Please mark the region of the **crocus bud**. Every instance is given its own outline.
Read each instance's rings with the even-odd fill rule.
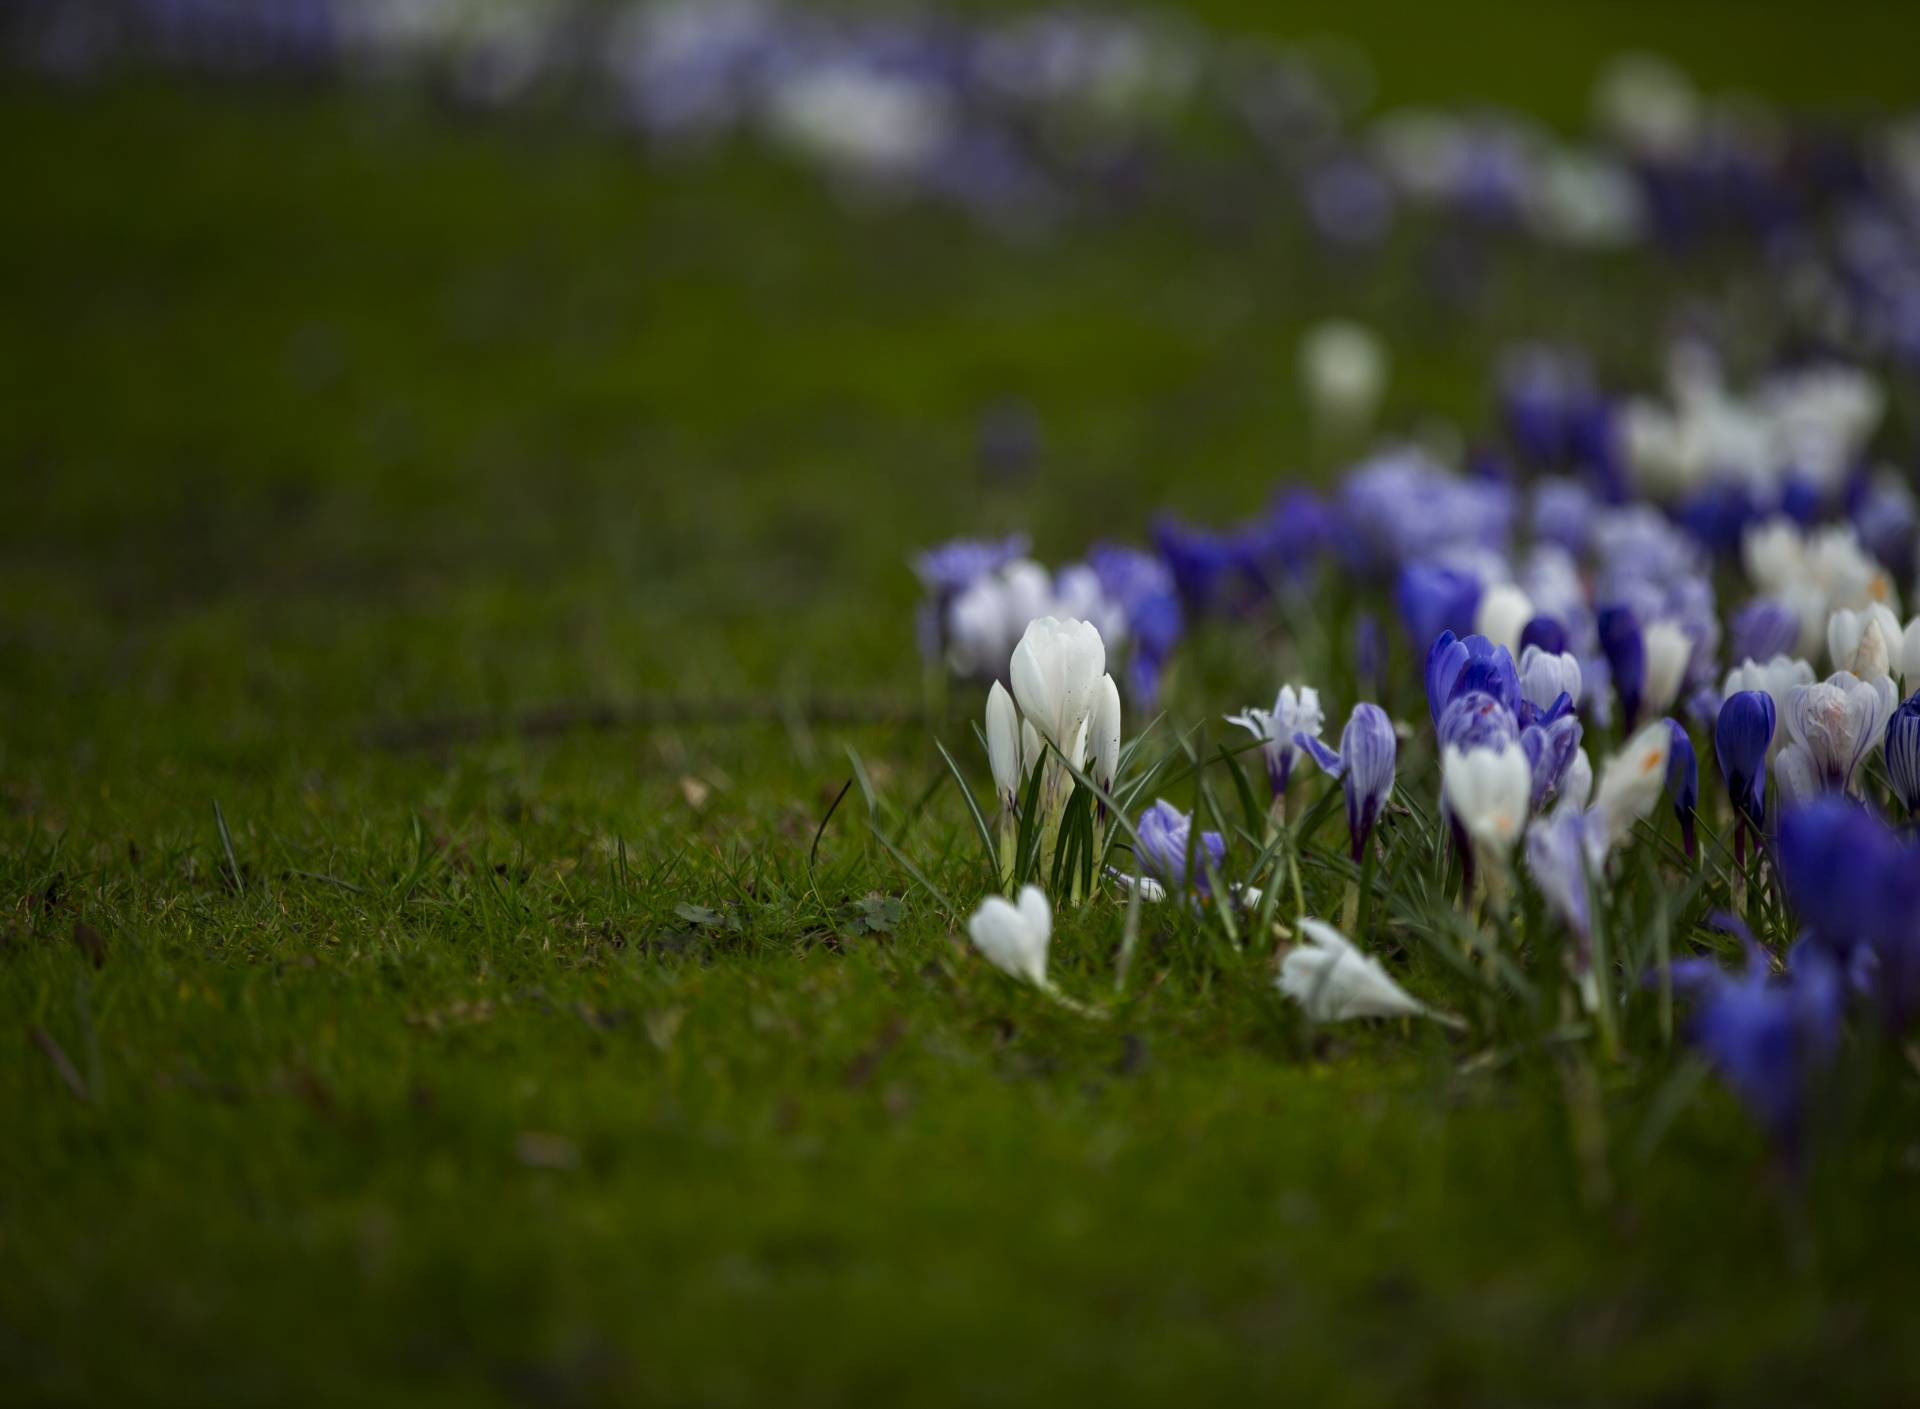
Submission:
[[[1395,603],[1416,653],[1431,653],[1443,632],[1470,636],[1482,587],[1480,579],[1468,571],[1418,561],[1402,567],[1395,580]]]
[[[1697,757],[1688,732],[1674,719],[1668,718],[1664,721],[1669,730],[1670,740],[1665,785],[1666,793],[1681,827],[1685,852],[1690,861],[1696,856],[1695,812],[1698,800],[1698,776]]]
[[[1646,658],[1643,634],[1636,614],[1628,607],[1608,607],[1598,613],[1597,622],[1601,648],[1607,660],[1626,724],[1630,727],[1639,714],[1646,678]]]
[[[1563,809],[1584,811],[1591,799],[1594,781],[1594,771],[1590,757],[1584,749],[1575,749],[1558,786],[1556,811]]]
[[[1110,673],[1102,678],[1096,701],[1091,725],[1092,779],[1101,790],[1110,792],[1117,770],[1122,731],[1121,704],[1117,686]]]
[[[1210,890],[1209,869],[1217,871],[1224,860],[1224,839],[1218,831],[1201,832],[1196,847],[1190,816],[1161,799],[1141,815],[1136,827],[1138,853],[1136,858],[1142,875],[1161,881],[1169,890],[1178,893],[1186,891],[1190,877],[1194,888],[1204,895]]]
[[[1498,749],[1478,748],[1463,751],[1449,746],[1443,750],[1443,795],[1445,803],[1482,858],[1504,868],[1527,820],[1533,774],[1525,753],[1517,744]]]
[[[1076,768],[1084,764],[1087,727],[1105,669],[1105,647],[1098,629],[1088,622],[1044,616],[1030,622],[1012,654],[1009,671],[1014,696],[1025,719]]]
[[[1762,690],[1743,690],[1730,695],[1723,704],[1715,724],[1715,752],[1733,807],[1757,831],[1764,831],[1766,776],[1766,762],[1776,727],[1776,710],[1772,698]]]
[[[1811,663],[1782,654],[1770,658],[1763,664],[1752,658],[1728,673],[1722,688],[1724,699],[1745,691],[1759,691],[1768,695],[1773,703],[1776,721],[1783,715],[1787,695],[1795,686],[1815,684],[1817,678]],[[1786,744],[1788,736],[1784,730],[1776,728],[1769,750],[1769,758],[1776,756]]]
[[[1018,712],[1008,691],[996,680],[989,692],[986,709],[985,728],[990,764],[997,793],[1003,810],[1009,814],[1016,810],[1022,773],[1020,736],[1021,728]]]
[[[1336,927],[1311,917],[1298,921],[1303,942],[1287,951],[1276,984],[1287,996],[1299,1002],[1313,1020],[1323,1022],[1368,1017],[1404,1017],[1425,1015],[1427,1009],[1403,990],[1373,957],[1363,954]]]
[[[1594,804],[1605,821],[1609,850],[1618,847],[1629,836],[1634,822],[1649,815],[1664,791],[1672,735],[1665,720],[1655,720],[1628,739],[1617,754],[1608,759],[1600,775]]]
[[[1684,681],[1694,650],[1693,640],[1676,624],[1665,620],[1652,623],[1643,633],[1646,668],[1641,707],[1648,715],[1663,713],[1672,706]]]
[[[1886,766],[1895,794],[1911,814],[1920,815],[1920,693],[1915,693],[1895,710],[1888,723],[1884,740]]]
[[[1591,932],[1591,916],[1587,882],[1589,869],[1598,874],[1605,862],[1605,820],[1576,808],[1564,808],[1536,821],[1527,829],[1525,853],[1528,869],[1544,899],[1573,932],[1579,943],[1581,968],[1586,968]]]
[[[1366,327],[1346,320],[1327,320],[1309,329],[1299,345],[1299,374],[1316,419],[1329,431],[1341,433],[1363,428],[1370,421],[1385,390],[1389,371],[1388,353],[1380,339]]]
[[[1495,584],[1482,594],[1475,613],[1475,631],[1497,645],[1504,645],[1514,654],[1521,650],[1521,635],[1535,614],[1533,602],[1521,588],[1510,584]]]
[[[1903,635],[1897,616],[1884,604],[1872,603],[1862,611],[1840,610],[1831,614],[1827,628],[1827,643],[1834,670],[1846,671],[1863,679],[1892,674],[1901,662],[1896,653],[1903,653]]]
[[[1527,650],[1536,648],[1550,655],[1557,655],[1567,651],[1567,630],[1558,619],[1550,616],[1538,615],[1528,622],[1521,635],[1520,652],[1523,656]]]
[[[1398,745],[1393,727],[1385,711],[1375,704],[1363,702],[1355,705],[1341,738],[1341,757],[1351,844],[1351,858],[1357,863],[1362,859],[1368,839],[1392,791]]]
[[[1041,888],[1029,884],[1021,889],[1017,904],[995,895],[985,899],[968,923],[969,934],[985,958],[1010,975],[1045,989],[1047,985],[1047,959],[1052,919],[1049,901]]]

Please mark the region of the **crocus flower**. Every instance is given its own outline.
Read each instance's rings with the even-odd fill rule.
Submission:
[[[1619,847],[1630,835],[1634,823],[1650,814],[1664,792],[1672,737],[1666,720],[1655,720],[1625,741],[1619,752],[1609,758],[1602,768],[1593,804],[1604,820],[1609,850]]]
[[[1672,707],[1685,681],[1695,652],[1695,641],[1678,623],[1659,619],[1647,627],[1645,633],[1646,674],[1640,706],[1649,715],[1662,713]]]
[[[1665,785],[1666,793],[1681,827],[1685,852],[1690,861],[1696,857],[1695,813],[1698,800],[1698,774],[1697,757],[1687,730],[1671,717],[1664,720],[1671,734]]]
[[[1579,748],[1584,729],[1577,717],[1567,713],[1547,723],[1536,723],[1522,728],[1517,739],[1528,760],[1531,772],[1530,808],[1537,812],[1551,796],[1557,793],[1562,779]]]
[[[1777,725],[1774,701],[1764,690],[1742,690],[1730,695],[1723,703],[1715,725],[1715,752],[1733,807],[1757,833],[1765,830],[1766,761]]]
[[[1160,881],[1170,892],[1185,893],[1189,887],[1203,895],[1210,891],[1209,870],[1217,872],[1225,857],[1224,837],[1217,831],[1202,832],[1194,845],[1192,817],[1161,799],[1143,812],[1136,826],[1139,849],[1137,863],[1143,876]]]
[[[1077,769],[1085,763],[1089,723],[1105,673],[1105,648],[1099,631],[1089,623],[1044,616],[1029,623],[1013,653],[1009,669],[1014,695],[1024,718]]]
[[[968,922],[969,934],[985,958],[1011,976],[1028,981],[1042,989],[1048,988],[1047,959],[1052,920],[1051,906],[1042,889],[1029,884],[1021,889],[1016,903],[999,896],[988,896]]]
[[[1476,858],[1501,875],[1526,824],[1531,799],[1532,771],[1524,750],[1515,745],[1503,748],[1443,749],[1443,804],[1473,845]]]
[[[1887,770],[1896,796],[1912,815],[1920,816],[1920,693],[1915,693],[1899,706],[1890,717],[1884,736],[1884,754]]]
[[[1530,645],[1522,649],[1517,667],[1522,700],[1537,712],[1546,713],[1554,708],[1560,696],[1565,693],[1576,706],[1582,696],[1583,678],[1578,658],[1569,652],[1551,654],[1540,647]]]
[[[1263,751],[1272,799],[1278,804],[1285,796],[1294,766],[1303,752],[1294,740],[1300,733],[1317,739],[1325,720],[1316,690],[1311,687],[1286,685],[1279,690],[1272,711],[1250,708],[1239,715],[1229,717],[1227,722],[1239,725],[1266,742]]]
[[[1775,760],[1775,776],[1784,800],[1802,800],[1819,791],[1851,791],[1858,766],[1882,740],[1898,698],[1890,678],[1883,675],[1866,682],[1846,672],[1838,672],[1823,683],[1797,686],[1788,692],[1783,718],[1790,741]]]
[[[1902,665],[1899,656],[1903,646],[1902,631],[1898,619],[1886,605],[1876,602],[1859,611],[1837,610],[1830,616],[1827,627],[1827,643],[1834,670],[1847,672],[1863,679],[1892,674]]]
[[[1300,1003],[1312,1020],[1325,1022],[1371,1017],[1408,1017],[1425,1015],[1428,1009],[1404,991],[1371,956],[1364,954],[1334,926],[1314,918],[1301,918],[1299,926],[1304,942],[1287,950],[1276,984],[1285,995]]]
[[[1021,723],[1011,695],[997,680],[990,689],[986,708],[985,731],[991,769],[1003,814],[1010,817],[1016,810],[1023,771],[1021,764]]]
[[[1567,809],[1584,811],[1590,802],[1594,783],[1594,772],[1590,757],[1585,750],[1577,748],[1570,759],[1557,788],[1556,810]]]
[[[1425,680],[1431,715],[1437,728],[1449,705],[1461,695],[1476,691],[1490,695],[1517,718],[1522,704],[1520,681],[1510,651],[1478,635],[1457,639],[1449,630],[1434,640],[1427,656]]]
[[[1520,722],[1508,708],[1491,695],[1478,691],[1469,691],[1454,699],[1447,707],[1436,728],[1436,736],[1441,745],[1462,749],[1477,748],[1499,748],[1516,741],[1520,733]]]
[[[1345,790],[1351,857],[1357,863],[1363,858],[1367,841],[1392,792],[1397,754],[1397,740],[1391,720],[1378,705],[1365,702],[1356,704],[1342,733],[1340,751],[1336,756],[1317,740],[1297,734],[1295,742],[1309,751],[1330,775],[1341,779]]]
[[[1522,630],[1519,648],[1523,656],[1529,650],[1539,650],[1551,655],[1558,655],[1567,651],[1568,637],[1567,628],[1555,617],[1541,614],[1533,617]]]
[[[1781,878],[1789,902],[1813,936],[1843,963],[1849,962],[1855,948],[1869,941],[1877,927],[1883,877],[1895,863],[1909,860],[1888,826],[1863,803],[1838,795],[1825,795],[1797,805],[1782,804],[1775,850]]]
[[[1091,777],[1100,790],[1110,792],[1117,772],[1122,730],[1121,703],[1117,686],[1111,674],[1104,674],[1100,683],[1090,726],[1091,742]]]
[[[1814,684],[1817,678],[1811,663],[1782,654],[1773,656],[1764,663],[1749,659],[1728,674],[1722,686],[1723,697],[1730,698],[1738,692],[1757,691],[1767,694],[1773,703],[1776,721],[1783,716],[1788,693],[1796,686]],[[1788,740],[1785,731],[1776,729],[1768,755],[1769,760],[1777,756]]]
[[[1403,624],[1416,650],[1429,650],[1442,633],[1471,634],[1477,606],[1483,587],[1478,576],[1462,569],[1422,561],[1403,565],[1395,580],[1395,602]]]
[[[1767,953],[1749,941],[1746,971],[1736,978],[1708,960],[1683,960],[1672,965],[1675,987],[1694,1001],[1687,1031],[1690,1039],[1791,1165],[1803,1157],[1804,1112],[1814,1071],[1832,1054],[1843,997],[1840,983],[1831,961],[1803,947],[1796,948],[1787,980],[1772,981]]]
[[[1729,622],[1729,654],[1734,661],[1765,661],[1777,656],[1790,656],[1796,647],[1801,631],[1799,616],[1790,605],[1772,598],[1760,597],[1748,602],[1734,613]]]
[[[1588,874],[1598,875],[1605,865],[1607,842],[1604,820],[1579,807],[1567,806],[1535,821],[1527,829],[1525,853],[1528,869],[1543,898],[1574,934],[1578,943],[1577,970],[1584,971],[1590,963],[1591,924]]]
[[[1640,710],[1646,673],[1645,643],[1637,616],[1629,607],[1609,607],[1601,610],[1597,619],[1600,644],[1607,660],[1626,721],[1630,726]]]
[[[1521,648],[1521,638],[1528,624],[1535,616],[1534,604],[1523,589],[1511,584],[1494,584],[1483,593],[1475,611],[1474,631],[1516,654]]]

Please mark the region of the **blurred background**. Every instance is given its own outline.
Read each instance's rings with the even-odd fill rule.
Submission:
[[[1375,433],[1419,439],[1458,463],[1499,430],[1499,359],[1519,341],[1577,340],[1603,388],[1657,387],[1669,336],[1707,327],[1736,365],[1807,338],[1902,365],[1916,263],[1905,230],[1872,227],[1874,272],[1901,292],[1861,314],[1835,220],[1868,173],[1896,193],[1919,169],[1898,118],[1915,96],[1912,7],[1889,4],[1262,5],[826,8],[687,0],[630,6],[486,0],[6,0],[0,232],[0,456],[10,487],[0,533],[5,733],[16,751],[138,749],[143,728],[231,752],[374,719],[640,694],[913,687],[911,551],[952,534],[1026,529],[1049,562],[1102,538],[1142,542],[1158,509],[1213,523],[1256,511],[1283,476],[1319,474]],[[1331,317],[1361,323],[1390,355],[1358,431],[1317,428],[1298,362],[1305,332]]]

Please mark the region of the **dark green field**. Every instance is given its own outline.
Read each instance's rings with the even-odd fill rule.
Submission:
[[[1077,1020],[985,967],[869,835],[857,788],[809,850],[857,750],[872,766],[882,821],[967,901],[981,886],[966,820],[922,723],[910,551],[951,534],[1026,526],[1050,562],[1103,535],[1137,539],[1161,504],[1213,522],[1253,510],[1282,473],[1315,471],[1291,360],[1301,327],[1334,312],[1375,321],[1397,355],[1389,425],[1488,424],[1487,359],[1510,335],[1577,334],[1616,379],[1648,376],[1674,288],[1716,271],[1510,250],[1471,315],[1432,301],[1408,249],[1361,269],[1318,252],[1271,190],[1185,188],[1126,217],[1011,246],[939,210],[849,211],[807,174],[748,151],[667,167],[561,117],[482,121],[413,97],[124,84],[76,93],[15,80],[0,90],[0,901],[0,1399],[39,1402],[1196,1402],[1616,1404],[1911,1403],[1920,1362],[1920,1096],[1864,1090],[1857,1128],[1792,1196],[1736,1106],[1652,1041],[1599,1079],[1603,1180],[1569,1114],[1567,1070],[1535,1052],[1463,1075],[1458,1041],[1395,1024],[1310,1033],[1271,988],[1268,953],[1201,966],[1150,936],[1134,986],[1107,1022]],[[1376,4],[1345,18],[1377,54],[1388,99],[1487,95],[1574,122],[1595,60],[1623,41],[1667,46],[1704,78],[1810,103],[1911,99],[1912,20],[1899,9],[1569,8],[1562,37],[1528,47],[1529,6],[1447,34]],[[1196,641],[1169,705],[1187,723],[1270,693],[1296,644],[1251,633]],[[975,416],[1005,395],[1030,401],[1046,430],[1038,474],[1013,486],[981,476]],[[1120,912],[1103,902],[1055,929],[1062,985],[1105,992]],[[685,718],[591,728],[593,711],[692,700]],[[976,763],[964,694],[939,731]],[[821,699],[856,703],[876,722],[809,721]],[[558,704],[586,723],[553,730],[525,713]],[[746,707],[747,722],[702,717],[701,700]]]

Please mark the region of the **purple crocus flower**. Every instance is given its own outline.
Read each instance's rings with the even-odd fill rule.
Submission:
[[[938,598],[950,597],[973,585],[976,581],[1026,553],[1031,545],[1027,535],[1016,533],[999,540],[957,539],[922,551],[913,559],[913,568],[928,593]]]
[[[1128,546],[1099,542],[1088,551],[1087,560],[1099,582],[1102,594],[1122,607],[1127,617],[1129,647],[1126,670],[1130,694],[1143,708],[1152,709],[1156,703],[1160,678],[1175,647],[1185,634],[1185,620],[1172,573],[1159,556]]]
[[[1363,702],[1356,704],[1343,731],[1338,755],[1327,748],[1323,742],[1303,733],[1296,734],[1295,743],[1309,752],[1329,775],[1342,779],[1345,791],[1352,858],[1357,865],[1362,860],[1370,834],[1392,792],[1398,744],[1391,720],[1379,705]]]
[[[1689,860],[1696,859],[1696,840],[1695,817],[1699,792],[1697,757],[1688,731],[1677,721],[1669,717],[1665,720],[1671,733],[1665,786],[1667,795],[1681,827],[1685,852]]]
[[[1519,676],[1509,650],[1477,634],[1459,640],[1448,630],[1435,639],[1428,653],[1425,676],[1430,712],[1436,727],[1450,704],[1461,695],[1476,691],[1494,696],[1516,719],[1520,715],[1523,700]]]
[[[1566,627],[1554,617],[1545,615],[1535,615],[1523,629],[1520,641],[1520,648],[1523,653],[1530,648],[1536,648],[1551,655],[1558,655],[1567,652],[1568,635]]]
[[[1762,597],[1748,602],[1734,612],[1729,623],[1731,661],[1737,665],[1749,661],[1766,662],[1781,654],[1791,656],[1796,653],[1801,631],[1800,618],[1793,608],[1775,599]]]
[[[1805,945],[1795,947],[1786,981],[1771,980],[1768,955],[1748,939],[1746,972],[1737,978],[1707,959],[1683,960],[1672,965],[1675,988],[1693,1000],[1687,1036],[1796,1171],[1804,1153],[1805,1108],[1815,1073],[1833,1052],[1843,1000],[1839,971],[1828,956]]]
[[[1231,614],[1245,604],[1239,557],[1231,543],[1222,535],[1206,529],[1189,527],[1170,515],[1162,514],[1154,522],[1150,531],[1151,541],[1172,575],[1183,605],[1192,615]]]
[[[1714,727],[1715,753],[1727,790],[1737,812],[1756,833],[1765,831],[1766,761],[1777,723],[1774,702],[1765,691],[1736,691],[1722,704]]]
[[[1776,861],[1788,900],[1815,939],[1844,964],[1850,962],[1856,948],[1869,941],[1880,926],[1883,880],[1893,866],[1915,862],[1882,819],[1861,803],[1839,794],[1827,794],[1782,810],[1775,849]]]
[[[1192,817],[1161,799],[1143,812],[1136,827],[1139,851],[1136,859],[1142,875],[1155,879],[1176,894],[1191,889],[1202,895],[1210,893],[1209,871],[1217,873],[1225,858],[1224,837],[1217,831],[1201,832],[1195,845]]]
[[[1462,749],[1484,748],[1499,751],[1519,738],[1520,724],[1513,712],[1493,696],[1481,691],[1467,691],[1457,697],[1448,705],[1436,727],[1436,737],[1441,746]]]
[[[1583,727],[1579,719],[1570,713],[1563,713],[1549,720],[1525,725],[1519,735],[1519,742],[1528,759],[1532,777],[1529,800],[1530,810],[1537,812],[1560,787],[1583,738]]]
[[[1395,580],[1395,604],[1408,636],[1417,650],[1428,649],[1441,634],[1470,635],[1484,584],[1470,571],[1422,561],[1402,566]]]
[[[1884,756],[1887,769],[1895,794],[1911,815],[1920,817],[1920,692],[1916,692],[1901,704],[1890,717],[1884,737]]]

